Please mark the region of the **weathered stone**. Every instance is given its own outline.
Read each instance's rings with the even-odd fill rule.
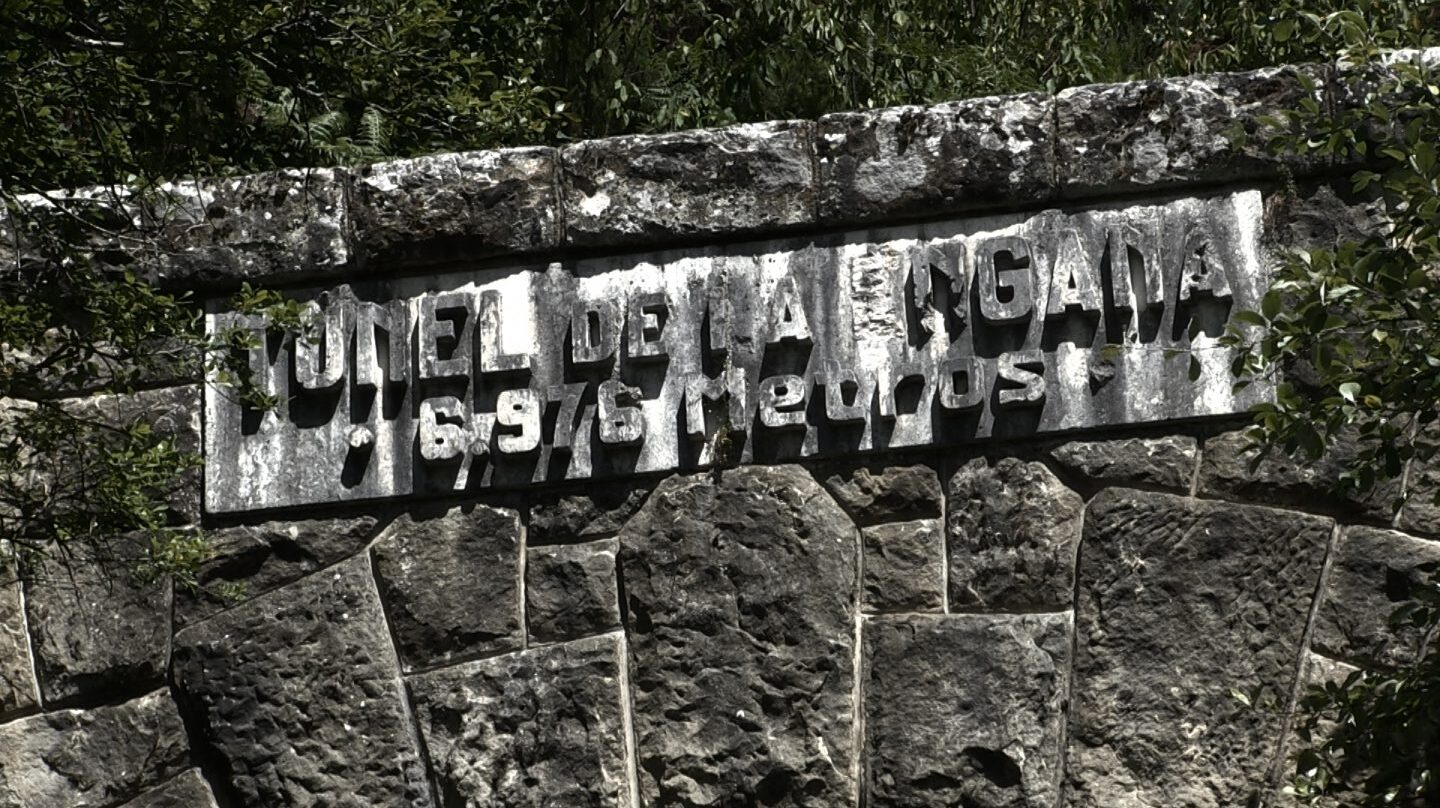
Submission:
[[[1364,497],[1335,495],[1340,477],[1358,449],[1353,435],[1343,433],[1331,442],[1325,454],[1317,460],[1290,457],[1278,449],[1271,451],[1253,471],[1251,465],[1256,455],[1246,450],[1249,445],[1244,429],[1207,438],[1204,443],[1197,490],[1202,495],[1229,497],[1266,503],[1304,505],[1358,515],[1388,522],[1392,513],[1391,504],[1400,494],[1399,480],[1383,484]]]
[[[1304,748],[1316,749],[1330,738],[1335,728],[1334,721],[1318,715],[1314,725],[1306,728],[1311,734],[1307,742],[1297,731],[1309,717],[1303,712],[1296,716],[1297,726],[1293,726],[1286,740],[1280,771],[1282,788],[1277,790],[1273,804],[1281,808],[1348,808],[1361,804],[1364,795],[1346,789],[1338,794],[1328,795],[1303,803],[1292,794],[1285,793],[1283,787],[1297,772],[1297,754]],[[1302,678],[1306,688],[1323,687],[1331,683],[1339,685],[1358,669],[1348,664],[1307,651],[1303,663]]]
[[[351,256],[345,235],[347,214],[342,182],[333,168],[287,169],[237,178],[182,182],[163,187],[155,198],[147,201],[150,227],[158,232],[158,276],[165,282],[190,287],[206,284],[229,286],[247,281],[301,278],[334,273],[348,266]]]
[[[865,732],[870,805],[918,808],[961,805],[982,808],[1059,805],[1064,718],[1070,657],[1072,615],[1066,613],[1037,615],[918,615],[868,620],[865,624]]]
[[[1042,463],[1003,458],[992,466],[983,459],[971,460],[950,478],[947,529],[949,568],[949,601],[952,608],[965,610],[1068,609],[1073,596],[1076,548],[1079,541],[1084,501],[1066,487]]]
[[[1054,196],[1053,98],[1038,94],[969,99],[925,107],[913,106],[826,115],[819,120],[817,143],[821,221],[853,222],[964,210],[997,203],[1031,204]]]
[[[527,551],[526,580],[527,621],[531,638],[543,642],[571,639],[604,632],[621,625],[616,575],[616,542],[611,540],[584,544],[531,548]]]
[[[520,622],[520,520],[514,511],[477,505],[443,512],[413,512],[394,521],[374,545],[375,574],[401,657],[408,671],[484,653],[491,653],[521,647],[523,627]]]
[[[1347,241],[1359,241],[1383,233],[1387,226],[1387,217],[1383,200],[1357,196],[1349,193],[1349,181],[1312,183],[1268,193],[1265,206],[1265,234],[1278,245],[1301,249],[1332,248]]]
[[[1396,608],[1413,597],[1414,590],[1423,586],[1425,575],[1415,567],[1428,563],[1440,563],[1440,543],[1411,537],[1398,532],[1362,527],[1348,527],[1340,540],[1327,578],[1324,597],[1313,630],[1312,645],[1318,652],[1364,664],[1394,665],[1412,661],[1424,637],[1414,629],[1396,630],[1390,628],[1388,618]]]
[[[1072,441],[1051,449],[1049,455],[1059,466],[1096,484],[1135,484],[1189,490],[1195,469],[1197,457],[1197,441],[1191,436],[1171,435],[1155,438],[1128,438],[1094,441]]]
[[[863,549],[863,604],[866,610],[874,612],[915,611],[938,611],[943,604],[944,549],[943,526],[938,518],[873,526],[862,529]]]
[[[1281,711],[1249,710],[1232,696],[1232,689],[1247,693],[1261,689],[1287,699],[1295,680],[1303,634],[1333,524],[1327,519],[1257,507],[1195,500],[1171,495],[1110,489],[1099,494],[1089,505],[1080,553],[1076,644],[1067,765],[1067,806],[1117,808],[1161,805],[1191,808],[1246,805],[1268,793],[1267,776],[1281,740]]]
[[[648,489],[631,485],[591,486],[583,492],[542,498],[531,508],[526,543],[534,545],[580,542],[611,536],[620,530],[628,519],[640,508],[648,494]]]
[[[117,695],[155,687],[163,683],[170,632],[170,584],[168,579],[141,581],[131,569],[134,547],[117,540],[118,557],[101,561],[72,556],[61,570],[53,563],[45,577],[28,584],[25,601],[41,694],[47,707],[111,700]]]
[[[642,799],[645,804],[827,806],[853,802],[851,725],[858,535],[849,518],[801,468],[782,466],[738,468],[719,475],[673,476],[662,483],[620,535],[620,563],[626,592]]]
[[[1316,158],[1271,155],[1266,149],[1269,136],[1280,133],[1263,119],[1297,107],[1301,100],[1310,97],[1323,104],[1325,69],[1317,66],[1284,67],[1235,73],[1076,87],[1061,91],[1056,99],[1058,173],[1062,192],[1070,196],[1113,193],[1124,190],[1275,176],[1286,168],[1319,167]],[[1232,137],[1237,130],[1244,132],[1243,141]]]
[[[815,199],[812,159],[814,124],[806,121],[779,121],[657,135],[633,135],[578,143],[561,150],[562,183],[566,218],[566,240],[573,245],[606,245],[689,237],[751,233],[813,223]]]
[[[231,773],[231,788],[240,805],[261,808],[274,805],[409,806],[416,808],[432,805],[381,605],[369,577],[368,560],[362,555],[182,630],[174,637],[173,683],[197,732],[207,741],[209,755]]]
[[[0,726],[0,808],[103,808],[124,802],[175,776],[189,766],[185,729],[167,693],[160,691],[117,705],[85,710],[66,710],[30,716]]]
[[[77,417],[116,427],[126,428],[135,423],[148,423],[156,436],[170,441],[175,451],[193,458],[201,453],[201,401],[199,385],[144,390],[124,395],[101,395],[67,401],[67,409]],[[173,512],[171,521],[189,523],[198,522],[201,510],[202,484],[200,465],[196,464],[182,470],[171,483],[155,493],[163,497]]]
[[[31,710],[39,705],[39,695],[26,623],[23,587],[17,579],[0,583],[0,721],[12,714]]]
[[[160,787],[124,804],[123,808],[216,808],[215,798],[209,786],[198,769],[190,769]]]
[[[1398,515],[1396,526],[1409,532],[1432,536],[1440,536],[1440,502],[1436,501],[1440,494],[1440,456],[1428,463],[1412,461],[1408,474],[1405,502]]]
[[[257,596],[330,565],[363,550],[375,533],[377,520],[369,515],[354,518],[274,522],[207,531],[206,536],[214,553],[197,572],[200,592],[177,587],[175,617],[177,624],[183,625]]]
[[[351,215],[357,249],[363,260],[387,266],[478,258],[486,255],[523,252],[557,246],[561,231],[555,181],[555,151],[548,148],[520,148],[443,154],[369,165],[349,172]]]
[[[631,775],[627,761],[619,636],[609,635],[490,658],[412,677],[408,684],[441,799],[445,807],[509,806],[515,808],[551,806],[631,806]]]
[[[943,493],[939,477],[934,469],[925,465],[893,466],[874,466],[860,465],[824,474],[822,481],[826,489],[859,525],[865,526],[883,523],[940,517],[942,513]]]

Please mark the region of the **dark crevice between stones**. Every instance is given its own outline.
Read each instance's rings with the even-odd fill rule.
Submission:
[[[90,710],[105,707],[119,706],[152,693],[165,684],[163,677],[155,673],[146,674],[144,663],[108,669],[102,673],[88,674],[79,674],[68,677],[67,682],[77,691],[73,694],[52,700],[44,699],[42,687],[42,698],[45,710],[78,709]],[[36,670],[42,680],[49,679],[45,671]],[[37,670],[41,666],[37,658]]]
[[[963,753],[984,777],[999,788],[1012,788],[1020,785],[1022,773],[1020,768],[1004,751],[973,746],[964,748]]]
[[[210,734],[208,724],[204,719],[205,705],[190,698],[174,681],[174,670],[172,665],[171,669],[170,694],[175,703],[185,730],[189,746],[191,763],[200,770],[214,797],[218,808],[243,808],[243,803],[233,789],[234,771],[228,759],[218,750]]]

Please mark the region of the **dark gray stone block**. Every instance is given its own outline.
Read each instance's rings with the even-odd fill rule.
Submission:
[[[343,183],[334,168],[288,169],[236,178],[178,182],[163,188],[147,205],[146,218],[157,235],[155,267],[160,281],[189,288],[208,285],[237,286],[243,281],[290,280],[337,273],[351,265],[351,255],[346,236],[347,214]]]
[[[632,805],[630,765],[627,761],[619,635],[608,635],[486,659],[408,678],[408,684],[441,799],[445,806],[511,806],[518,808],[561,806],[622,808]]]
[[[1440,456],[1427,463],[1412,460],[1408,473],[1405,502],[1398,515],[1396,526],[1406,531],[1430,536],[1440,536],[1440,504],[1436,501],[1440,492]]]
[[[943,605],[944,573],[944,527],[939,519],[929,519],[867,527],[862,529],[863,550],[863,605],[868,612],[922,611],[939,611]]]
[[[972,209],[993,204],[1033,204],[1054,197],[1053,97],[1038,93],[962,100],[926,107],[913,106],[826,115],[819,120],[817,143],[820,191],[820,219],[826,222],[861,222]]]
[[[190,769],[160,787],[124,804],[123,808],[216,808],[215,798],[209,786],[198,769]]]
[[[167,692],[158,691],[129,702],[87,710],[64,710],[22,718],[0,726],[0,808],[109,808],[139,795],[185,770],[190,764],[185,729]]]
[[[1003,458],[992,466],[978,458],[961,467],[950,479],[947,539],[949,546],[949,601],[952,609],[986,611],[1068,609],[1073,597],[1075,558],[1084,503],[1078,495],[1063,485],[1042,463]]]
[[[434,155],[371,165],[347,172],[356,252],[371,265],[423,264],[550,248],[559,244],[562,225],[556,191],[554,149],[535,147]]]
[[[918,616],[872,618],[865,623],[865,725],[869,805],[881,807],[971,806],[987,808],[1058,806],[1072,623],[1071,614]]]
[[[170,582],[166,579],[143,581],[134,574],[128,554],[135,549],[122,544],[120,557],[103,561],[72,557],[61,570],[58,563],[50,565],[44,578],[27,585],[26,607],[43,703],[50,707],[114,699],[114,695],[163,684],[170,631]]]
[[[1321,653],[1361,664],[1396,665],[1413,661],[1424,638],[1412,630],[1395,631],[1389,627],[1388,618],[1397,607],[1408,601],[1425,580],[1425,574],[1414,568],[1424,563],[1440,563],[1440,542],[1419,539],[1397,532],[1364,527],[1346,527],[1337,547],[1327,579],[1324,598],[1313,630],[1312,647]]]
[[[814,124],[807,121],[779,121],[657,135],[635,135],[583,142],[560,150],[567,243],[578,246],[609,245],[772,231],[814,222],[815,190],[812,164]]]
[[[1337,496],[1338,481],[1358,449],[1353,435],[1342,434],[1335,439],[1321,458],[1313,460],[1303,457],[1291,458],[1278,448],[1272,451],[1252,471],[1251,466],[1256,455],[1246,450],[1249,443],[1245,436],[1246,429],[1207,438],[1204,444],[1197,489],[1201,495],[1229,497],[1267,503],[1315,506],[1388,522],[1393,514],[1392,503],[1400,495],[1400,482],[1396,480],[1381,485],[1363,497],[1351,494]]]
[[[583,493],[563,494],[552,496],[537,492],[536,502],[531,508],[527,536],[527,545],[557,544],[588,541],[614,535],[643,504],[649,493],[648,489],[625,484],[615,485],[590,485]]]
[[[853,803],[856,785],[851,774],[857,551],[858,532],[845,514],[802,468],[782,466],[738,468],[719,475],[673,476],[662,483],[620,535],[620,561],[627,598],[641,795],[645,804],[824,806]]]
[[[76,417],[119,428],[127,428],[134,423],[148,423],[158,437],[171,441],[174,449],[183,454],[195,457],[201,455],[201,399],[199,385],[182,386],[139,391],[123,395],[101,395],[69,400],[66,405]],[[173,512],[172,521],[178,523],[199,522],[203,487],[201,469],[197,464],[177,475],[171,484],[155,494],[162,496]]]
[[[406,670],[440,664],[478,654],[520,648],[523,628],[520,624],[520,522],[516,512],[477,505],[443,512],[408,514],[397,519],[374,544],[375,575]]]
[[[230,772],[230,787],[239,805],[259,808],[280,805],[406,806],[424,808],[432,805],[389,634],[365,559],[362,555],[182,630],[174,638],[173,673],[174,687],[196,731],[207,740],[208,754]]]
[[[205,532],[215,555],[202,564],[197,576],[201,590],[195,591],[182,587],[176,589],[175,620],[180,625],[195,621],[270,591],[364,550],[376,530],[377,520],[369,515],[353,518],[273,522],[219,529]],[[239,593],[227,592],[225,585],[240,586]]]
[[[1136,484],[1178,489],[1188,492],[1194,475],[1198,452],[1195,437],[1170,435],[1156,438],[1128,438],[1094,441],[1072,441],[1051,449],[1048,454],[1059,466],[1095,484]]]
[[[847,467],[817,475],[829,492],[859,525],[865,526],[883,523],[941,517],[944,497],[938,473],[929,466],[916,464],[903,466],[866,465]]]
[[[0,583],[0,719],[16,713],[32,710],[39,705],[40,699],[26,624],[23,587],[17,579]]]
[[[1263,119],[1294,107],[1306,96],[1324,104],[1325,68],[1318,66],[1286,66],[1234,73],[1076,87],[1061,91],[1056,99],[1058,177],[1063,195],[1083,196],[1188,184],[1277,176],[1286,168],[1300,170],[1324,166],[1314,158],[1272,156],[1265,147],[1273,130]],[[1301,75],[1312,81],[1313,89],[1305,89]],[[1235,132],[1244,132],[1243,143],[1233,139]]]
[[[1231,689],[1249,693],[1261,689],[1285,703],[1296,678],[1303,635],[1333,524],[1327,519],[1265,508],[1195,500],[1164,494],[1108,489],[1089,503],[1080,555],[1072,709],[1069,717],[1066,804],[1074,807],[1154,804],[1190,808],[1245,805],[1269,796],[1268,774],[1282,740],[1281,711],[1250,710],[1232,696]]]
[[[582,637],[608,631],[621,625],[616,570],[617,543],[611,540],[582,544],[529,548],[527,552],[526,582],[527,619],[530,636],[536,641],[551,642]]]

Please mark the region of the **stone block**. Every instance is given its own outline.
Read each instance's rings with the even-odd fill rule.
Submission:
[[[863,556],[863,607],[870,612],[939,611],[943,605],[944,573],[944,534],[941,519],[929,519],[867,527],[862,529]]]
[[[816,806],[853,803],[857,789],[851,771],[858,530],[807,472],[794,466],[737,468],[713,475],[673,476],[663,481],[620,535],[620,564],[625,585],[641,798],[643,804]]]
[[[1285,66],[1233,73],[1077,87],[1060,91],[1056,100],[1058,176],[1062,194],[1073,197],[1277,176],[1284,170],[1323,167],[1316,158],[1273,156],[1266,149],[1270,135],[1279,132],[1264,119],[1296,107],[1307,97],[1324,104],[1326,69],[1319,66]],[[1243,131],[1243,142],[1234,137]]]
[[[198,769],[192,768],[161,786],[125,804],[120,808],[217,808],[213,793]]]
[[[523,627],[520,622],[520,520],[514,511],[477,505],[443,512],[413,513],[400,517],[388,527],[373,547],[376,580],[387,610],[396,643],[407,670],[437,665],[484,653],[493,653],[521,647]]]
[[[614,634],[489,658],[408,678],[417,720],[444,805],[473,806],[620,808],[633,805],[624,719],[623,664],[619,636]]]
[[[1073,597],[1075,561],[1084,504],[1080,496],[1062,484],[1044,464],[1004,457],[993,465],[978,457],[959,469],[950,479],[947,530],[949,566],[949,601],[952,609],[968,611],[1061,610],[1069,607]]]
[[[1440,536],[1440,502],[1436,502],[1440,494],[1440,455],[1431,461],[1424,463],[1412,459],[1408,473],[1405,501],[1398,515],[1396,526],[1405,531],[1431,536]]]
[[[23,587],[18,580],[7,580],[0,584],[0,721],[14,714],[32,710],[39,705],[40,699],[26,624]]]
[[[287,169],[235,178],[187,181],[165,185],[147,201],[147,228],[155,233],[157,278],[167,284],[189,288],[204,286],[230,287],[245,282],[294,280],[334,274],[350,266],[352,258],[347,238],[347,211],[342,179],[334,168]]]
[[[1047,454],[1058,466],[1098,486],[1107,484],[1152,486],[1188,491],[1194,475],[1198,452],[1196,438],[1180,435],[1169,435],[1155,438],[1127,438],[1091,441],[1071,441],[1052,448]]]
[[[103,395],[67,400],[67,409],[76,417],[113,427],[127,428],[134,423],[148,423],[157,437],[170,441],[175,451],[195,458],[201,454],[201,402],[199,385],[181,386],[138,391],[130,394]],[[172,511],[172,522],[191,523],[200,521],[202,490],[201,468],[197,465],[185,469],[164,489],[154,493],[163,497]]]
[[[594,483],[581,492],[549,495],[539,491],[533,500],[527,532],[527,545],[559,544],[588,541],[613,536],[643,504],[649,492],[648,488],[627,484],[606,485]]]
[[[0,725],[0,808],[107,808],[127,801],[172,778],[190,766],[185,729],[169,695],[161,690],[140,698],[91,710],[65,710],[35,715]]]
[[[205,533],[214,555],[202,564],[197,575],[200,591],[179,587],[175,593],[175,621],[182,626],[258,596],[363,551],[376,532],[377,520],[369,515],[353,518],[305,520],[289,522],[271,522],[211,530]],[[226,591],[227,585],[240,587],[238,592]]]
[[[28,584],[25,601],[41,694],[47,707],[109,701],[119,694],[160,686],[164,680],[170,631],[170,584],[168,579],[144,581],[133,572],[132,554],[139,550],[117,539],[117,557],[98,560],[77,556],[50,564],[45,577]]]
[[[950,806],[1058,806],[1073,617],[1066,613],[1025,615],[913,615],[875,618],[865,621],[864,700],[869,806],[915,808]]]
[[[928,465],[911,465],[864,465],[833,468],[818,475],[826,489],[859,525],[866,526],[892,522],[941,517],[944,497],[938,473]]]
[[[989,205],[1031,205],[1055,197],[1053,119],[1054,99],[1046,94],[1033,94],[967,99],[927,107],[913,106],[832,114],[821,117],[818,126],[819,215],[823,222],[856,222],[885,220],[973,209]]]
[[[750,234],[815,223],[815,189],[812,164],[814,123],[806,121],[779,121],[657,135],[633,135],[583,142],[560,150],[567,244],[578,246],[594,246]]]
[[[1292,691],[1302,650],[1301,643],[1333,525],[1328,519],[1265,508],[1196,500],[1165,494],[1109,489],[1098,494],[1088,507],[1079,562],[1076,644],[1068,736],[1066,804],[1075,808],[1161,805],[1213,807],[1258,804],[1269,795],[1268,777],[1283,738],[1283,711],[1251,710],[1230,693],[1263,691],[1284,702]]]
[[[367,265],[388,267],[473,259],[493,255],[528,252],[553,247],[559,244],[561,229],[555,172],[555,150],[534,147],[442,154],[380,163],[347,171],[355,251]]]
[[[1398,480],[1383,484],[1364,497],[1353,495],[1337,496],[1336,491],[1341,475],[1358,450],[1354,436],[1343,434],[1337,437],[1319,460],[1289,457],[1279,448],[1265,456],[1258,467],[1251,469],[1255,455],[1247,450],[1246,430],[1238,430],[1207,438],[1204,443],[1198,481],[1198,493],[1204,496],[1230,497],[1258,502],[1316,507],[1387,522],[1393,517],[1392,504],[1400,495],[1400,484]]]
[[[432,802],[388,630],[365,559],[362,555],[181,630],[174,638],[172,672],[175,690],[194,730],[206,738],[210,756],[230,774],[230,790],[240,805],[376,805],[430,808]]]
[[[1411,629],[1397,631],[1390,628],[1388,618],[1395,609],[1412,598],[1412,593],[1424,585],[1425,577],[1416,567],[1428,563],[1440,563],[1440,543],[1416,538],[1397,532],[1364,527],[1347,527],[1336,549],[1326,584],[1324,597],[1313,628],[1312,647],[1321,653],[1361,664],[1397,665],[1413,661],[1424,638]]]
[[[531,638],[540,642],[552,642],[602,633],[620,626],[620,616],[616,569],[617,543],[610,540],[583,544],[529,548],[527,552],[526,579],[527,621]]]

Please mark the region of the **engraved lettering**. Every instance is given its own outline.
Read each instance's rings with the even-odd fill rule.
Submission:
[[[707,437],[704,405],[706,401],[718,402],[724,399],[727,405],[725,426],[728,431],[743,433],[747,431],[746,426],[749,411],[748,390],[744,369],[731,367],[724,370],[721,375],[713,379],[702,376],[692,377],[686,381],[685,400],[686,432],[693,439],[702,440]]]
[[[1001,408],[1010,408],[1037,406],[1043,404],[1046,393],[1046,384],[1044,376],[1044,355],[1039,349],[1001,353],[998,361],[997,377],[999,386],[997,402]]]
[[[981,314],[986,321],[993,324],[1008,324],[1020,322],[1030,316],[1034,305],[1034,293],[1032,281],[1032,254],[1027,240],[1017,236],[1001,236],[987,239],[976,247],[976,270]]]
[[[805,379],[793,374],[782,374],[764,379],[760,384],[759,397],[759,409],[762,425],[774,429],[790,429],[805,426],[805,414],[803,406],[806,393]]]
[[[665,358],[667,354],[664,338],[664,331],[669,315],[669,309],[663,291],[635,296],[631,299],[628,326],[627,358],[633,361],[651,361]]]
[[[1217,299],[1229,298],[1233,295],[1227,272],[1213,245],[1213,240],[1207,229],[1202,226],[1196,225],[1191,227],[1186,237],[1179,282],[1178,302],[1185,303],[1202,294],[1207,294]]]
[[[793,275],[788,273],[781,277],[769,302],[768,314],[771,331],[769,342],[773,344],[787,341],[810,342],[812,337],[805,310]]]
[[[638,405],[642,394],[640,390],[613,379],[600,383],[598,390],[598,412],[600,439],[603,444],[621,446],[638,444],[643,440],[645,424],[642,411]]]
[[[858,373],[853,367],[832,360],[824,363],[821,372],[816,375],[816,383],[825,388],[825,412],[827,420],[837,424],[866,422],[874,390],[874,382],[870,375]]]
[[[515,432],[501,431],[496,442],[499,453],[506,454],[521,454],[538,450],[541,439],[541,401],[538,392],[529,388],[502,390],[496,398],[496,422],[498,426],[519,431]]]
[[[422,379],[465,379],[469,377],[471,366],[470,340],[465,337],[471,330],[471,296],[463,292],[422,295],[419,300],[417,374]],[[458,333],[456,327],[457,317],[462,325]]]
[[[359,303],[355,312],[355,382],[357,386],[378,389],[386,382],[399,383],[407,381],[410,373],[409,328],[408,310],[403,301],[393,301],[383,306],[372,303]]]
[[[487,290],[481,293],[480,340],[480,372],[488,374],[497,373],[510,373],[528,370],[531,364],[530,356],[524,353],[508,354],[503,352],[502,298],[498,290]]]
[[[983,364],[979,358],[974,356],[958,356],[945,359],[938,367],[938,400],[943,409],[958,412],[966,412],[976,410],[983,405],[985,393]]]
[[[621,324],[620,310],[611,300],[598,300],[586,303],[576,302],[571,317],[571,344],[572,362],[577,367],[585,367],[604,363],[615,356]]]
[[[309,390],[321,390],[334,387],[343,380],[346,368],[346,344],[348,340],[348,329],[351,319],[351,309],[344,300],[333,302],[322,312],[318,304],[313,301],[306,304],[306,313],[311,322],[323,318],[323,329],[318,333],[301,333],[294,341],[296,378],[302,388]]]
[[[465,452],[470,439],[463,421],[464,404],[452,395],[423,400],[420,405],[419,414],[418,441],[422,458],[430,462],[441,462],[455,459]]]
[[[1052,267],[1046,310],[1048,317],[1062,316],[1073,307],[1085,312],[1099,312],[1103,305],[1101,289],[1094,273],[1098,269],[1089,261],[1079,232],[1072,228],[1060,231],[1056,254]]]

